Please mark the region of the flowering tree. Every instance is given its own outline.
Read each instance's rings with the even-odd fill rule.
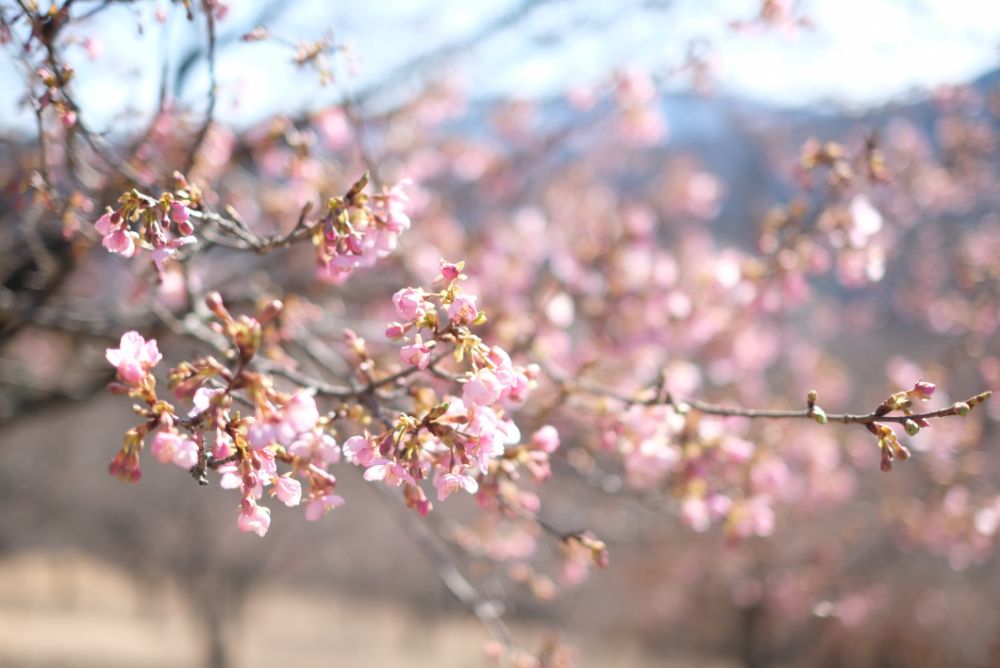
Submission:
[[[338,492],[338,478],[355,472],[409,510],[416,542],[430,550],[446,584],[496,636],[488,652],[515,665],[564,665],[569,655],[556,644],[535,655],[517,647],[492,603],[433,542],[443,537],[472,560],[486,560],[542,599],[610,561],[601,519],[577,512],[573,526],[551,518],[542,500],[551,477],[577,480],[597,495],[632,497],[660,518],[679,518],[693,547],[696,534],[721,535],[728,546],[692,577],[724,580],[745,617],[745,664],[762,665],[791,650],[790,633],[760,629],[761,613],[856,619],[875,597],[865,583],[847,590],[857,553],[826,555],[824,573],[785,588],[766,567],[789,560],[815,513],[882,505],[896,542],[944,555],[956,569],[989,559],[1000,520],[1000,498],[988,481],[1000,462],[986,447],[992,428],[976,418],[999,377],[996,105],[959,89],[938,95],[933,144],[917,122],[894,116],[828,141],[782,134],[771,167],[788,197],[760,219],[751,250],[725,224],[749,225],[751,200],[724,210],[726,182],[695,160],[667,157],[658,149],[668,134],[657,86],[665,76],[706,76],[707,63],[697,58],[663,75],[624,70],[559,102],[570,121],[554,121],[528,102],[498,103],[483,135],[462,134],[463,93],[435,80],[417,95],[371,112],[351,93],[343,103],[296,116],[278,115],[241,131],[217,120],[217,52],[226,41],[287,45],[289,67],[314,68],[323,82],[340,86],[344,49],[330,38],[292,44],[264,27],[227,29],[227,6],[214,0],[156,7],[142,22],[182,11],[200,32],[210,87],[204,108],[189,108],[173,96],[182,87],[165,79],[157,112],[116,132],[99,132],[75,97],[74,59],[100,50],[87,24],[117,3],[67,2],[43,6],[23,1],[0,9],[0,36],[24,73],[25,102],[36,120],[35,143],[13,145],[5,168],[4,287],[0,338],[44,388],[47,376],[78,379],[73,389],[56,383],[22,405],[104,385],[137,415],[108,471],[136,483],[151,460],[183,469],[198,484],[232,489],[234,528],[263,537],[269,532],[273,504],[301,507],[310,522],[353,502]],[[808,24],[785,3],[764,1],[759,15],[736,29],[799,29]],[[432,515],[464,494],[476,499],[477,517],[445,533]],[[104,374],[74,358],[75,346],[107,340]],[[59,373],[32,359],[36,336],[46,336]],[[535,554],[546,544],[557,548],[558,564]],[[943,346],[955,351],[955,363],[933,362]],[[958,217],[975,218],[960,232],[950,226]]]

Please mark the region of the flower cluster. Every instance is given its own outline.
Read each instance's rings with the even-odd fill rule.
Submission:
[[[56,110],[63,127],[70,128],[77,124],[78,116],[72,104],[61,90],[74,77],[74,72],[71,67],[64,65],[56,71],[44,67],[39,69],[36,74],[44,86],[45,91],[38,100],[39,109],[44,109],[50,106]]]
[[[102,244],[108,251],[129,258],[133,257],[138,247],[152,251],[152,258],[158,271],[162,271],[165,264],[181,247],[195,243],[194,231],[189,208],[200,206],[201,194],[197,187],[192,187],[182,175],[174,172],[175,188],[173,192],[165,192],[158,199],[150,198],[134,190],[125,193],[118,201],[118,208],[110,208],[95,222],[95,229],[102,237]]]
[[[395,337],[408,339],[411,351],[402,355],[414,371],[425,370],[461,389],[461,397],[445,390],[440,396],[429,387],[414,393],[415,409],[390,420],[360,403],[344,405],[340,411],[322,415],[312,390],[300,389],[289,393],[276,390],[272,376],[252,370],[265,330],[284,309],[278,300],[264,304],[254,316],[233,317],[218,293],[209,293],[204,303],[217,320],[211,327],[233,345],[228,355],[235,369],[210,356],[181,364],[170,371],[169,384],[177,399],[190,399],[192,407],[184,417],[157,394],[152,369],[161,359],[156,342],[129,331],[106,358],[118,371],[117,391],[145,402],[147,408],[136,408],[146,421],[128,432],[125,445],[111,468],[113,474],[132,481],[140,478],[139,453],[147,435],[152,434],[151,452],[157,460],[190,470],[200,481],[207,482],[207,470],[218,470],[222,487],[242,492],[238,528],[264,535],[270,524],[270,510],[260,502],[267,492],[289,507],[305,503],[307,519],[314,520],[344,501],[335,491],[336,479],[327,468],[342,459],[365,468],[364,479],[402,488],[407,504],[425,515],[433,507],[419,482],[432,480],[439,502],[459,490],[475,495],[486,482],[490,499],[497,500],[498,479],[517,480],[522,465],[537,482],[550,476],[549,455],[559,447],[559,433],[547,424],[522,445],[520,431],[507,412],[525,401],[539,369],[516,366],[503,348],[485,344],[470,328],[485,321],[485,314],[475,309],[476,297],[460,290],[462,265],[442,263],[437,293],[409,287],[397,293],[393,301],[401,321],[389,326]],[[333,435],[333,422],[340,418],[361,419],[382,418],[385,431],[351,436],[340,447]],[[430,349],[448,346],[461,373],[439,369]],[[364,341],[350,332],[347,339],[352,349],[369,362]],[[237,398],[253,407],[252,415],[242,415],[233,408]]]
[[[318,520],[327,510],[343,505],[343,499],[333,491],[337,480],[326,468],[340,460],[340,451],[335,439],[328,433],[329,419],[321,417],[314,397],[301,390],[289,396],[272,391],[263,382],[255,394],[256,416],[245,418],[246,434],[242,449],[234,461],[223,464],[218,470],[222,475],[220,483],[223,488],[241,490],[242,498],[237,526],[244,531],[252,531],[263,537],[270,525],[270,510],[258,503],[268,486],[270,494],[289,507],[299,506],[305,496],[305,517],[311,521]],[[290,464],[292,470],[282,474],[278,473],[278,461]],[[308,488],[303,492],[303,481]]]
[[[174,406],[158,396],[152,369],[161,359],[155,339],[147,341],[136,332],[126,332],[118,348],[107,350],[107,360],[116,367],[119,380],[111,389],[145,402],[146,406],[136,410],[146,421],[127,432],[124,445],[108,469],[114,476],[134,482],[141,478],[140,454],[145,438],[152,433],[151,453],[159,462],[172,463],[189,471],[205,484],[207,469],[218,470],[222,488],[240,490],[242,497],[237,527],[264,536],[270,524],[270,510],[259,503],[266,490],[287,506],[299,506],[304,500],[306,519],[315,520],[344,502],[335,492],[336,480],[326,468],[340,460],[340,448],[329,431],[331,419],[321,415],[314,398],[303,389],[290,394],[275,390],[270,377],[246,369],[259,348],[263,328],[281,312],[281,302],[269,302],[253,317],[233,318],[216,292],[205,299],[209,308],[222,322],[215,328],[233,343],[238,367],[233,370],[211,357],[183,363],[170,371],[170,385],[177,399],[191,399],[192,407],[185,417],[178,414]],[[255,414],[245,417],[233,410],[235,389],[245,390]],[[278,463],[288,465],[289,470],[281,474]]]
[[[505,411],[524,403],[538,369],[517,367],[503,348],[486,344],[470,329],[486,321],[486,314],[476,308],[476,297],[461,290],[463,264],[442,263],[437,292],[428,292],[420,288],[405,288],[394,294],[393,305],[400,320],[387,325],[387,337],[406,341],[400,352],[403,362],[419,370],[431,369],[437,375],[461,384],[463,396],[426,394],[421,397],[414,415],[401,414],[382,435],[350,438],[344,445],[347,459],[366,468],[365,478],[397,486],[404,485],[407,502],[423,514],[432,509],[417,481],[433,479],[439,501],[459,490],[476,494],[483,478],[499,471],[501,460],[521,442],[521,432]],[[452,350],[454,363],[466,365],[461,375],[448,374],[435,366],[441,360],[431,352],[446,345]],[[546,433],[539,451],[550,452],[558,445],[558,434]],[[529,457],[524,460],[540,471],[546,463]]]
[[[326,214],[313,229],[312,241],[316,248],[320,277],[333,282],[340,282],[358,268],[373,266],[378,259],[386,257],[396,248],[399,235],[410,227],[411,222],[405,210],[405,206],[409,199],[404,190],[412,183],[407,179],[394,186],[385,193],[369,196],[363,192],[369,181],[366,173],[344,196],[330,198],[326,205]]]

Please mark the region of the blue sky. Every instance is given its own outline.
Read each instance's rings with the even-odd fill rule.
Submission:
[[[522,23],[483,42],[450,66],[450,71],[466,81],[471,94],[529,97],[554,93],[595,80],[616,66],[635,65],[661,69],[680,62],[693,41],[713,45],[718,90],[782,106],[829,105],[862,107],[917,93],[935,84],[965,81],[1000,65],[1000,0],[802,0],[798,6],[816,23],[816,29],[789,35],[775,30],[738,35],[727,26],[731,20],[751,18],[758,4],[755,0],[673,0],[663,9],[650,9],[640,0],[553,0],[530,14]],[[292,38],[315,39],[332,30],[336,41],[351,43],[360,57],[361,74],[341,80],[357,91],[412,57],[466,35],[510,9],[520,0],[383,0],[367,3],[297,0],[289,3],[275,25],[275,32]],[[112,124],[112,112],[130,104],[140,116],[155,105],[160,64],[165,53],[175,60],[195,33],[176,9],[162,30],[151,19],[154,1],[140,9],[112,8],[77,31],[98,36],[103,45],[103,57],[91,64],[80,47],[69,52],[78,73],[77,96],[97,126]],[[335,101],[344,88],[317,86],[315,74],[295,71],[287,48],[265,43],[233,45],[220,56],[221,116],[238,123],[251,122],[274,110],[295,111]],[[220,28],[245,28],[259,5],[254,2],[231,0],[232,11]],[[17,95],[0,98],[0,126],[24,125],[29,118],[17,110]],[[19,79],[9,49],[0,61],[0,82],[8,91]],[[189,83],[192,99],[208,86],[202,67]],[[135,25],[144,20],[147,34],[139,38]]]

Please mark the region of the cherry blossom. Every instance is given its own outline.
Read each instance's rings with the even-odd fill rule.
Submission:
[[[156,364],[160,362],[162,358],[155,339],[146,340],[137,331],[129,331],[122,335],[118,349],[106,349],[106,359],[111,365],[116,367],[118,378],[129,385],[136,385],[142,381]]]

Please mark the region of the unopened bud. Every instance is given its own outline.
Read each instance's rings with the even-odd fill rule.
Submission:
[[[907,434],[911,436],[917,435],[920,429],[920,425],[915,421],[911,419],[904,420],[904,428]]]
[[[353,233],[346,237],[346,244],[351,253],[357,255],[363,254],[364,250],[363,239],[359,234]]]
[[[387,457],[393,452],[395,444],[392,431],[388,431],[378,440],[378,450],[383,457]]]
[[[971,408],[968,403],[964,402],[958,402],[953,405],[952,409],[959,415],[964,416],[970,412]]]
[[[912,392],[922,400],[929,400],[935,391],[936,389],[936,384],[925,381],[919,381],[914,386]]]
[[[212,291],[205,296],[205,305],[211,312],[224,321],[229,321],[232,319],[229,313],[225,307],[220,293],[216,291]]]
[[[441,276],[445,281],[452,281],[457,279],[461,276],[461,272],[464,268],[465,262],[461,261],[457,263],[450,263],[442,261],[440,266]]]
[[[283,301],[275,299],[269,302],[259,313],[257,317],[258,322],[262,324],[269,322],[279,315],[283,309]]]
[[[893,455],[892,456],[891,448],[886,445],[882,447],[880,465],[880,469],[884,472],[891,472]]]
[[[262,339],[262,331],[258,323],[249,321],[245,316],[242,316],[239,323],[233,327],[232,334],[233,340],[239,351],[240,359],[245,363],[250,361],[254,356],[258,350]]]

